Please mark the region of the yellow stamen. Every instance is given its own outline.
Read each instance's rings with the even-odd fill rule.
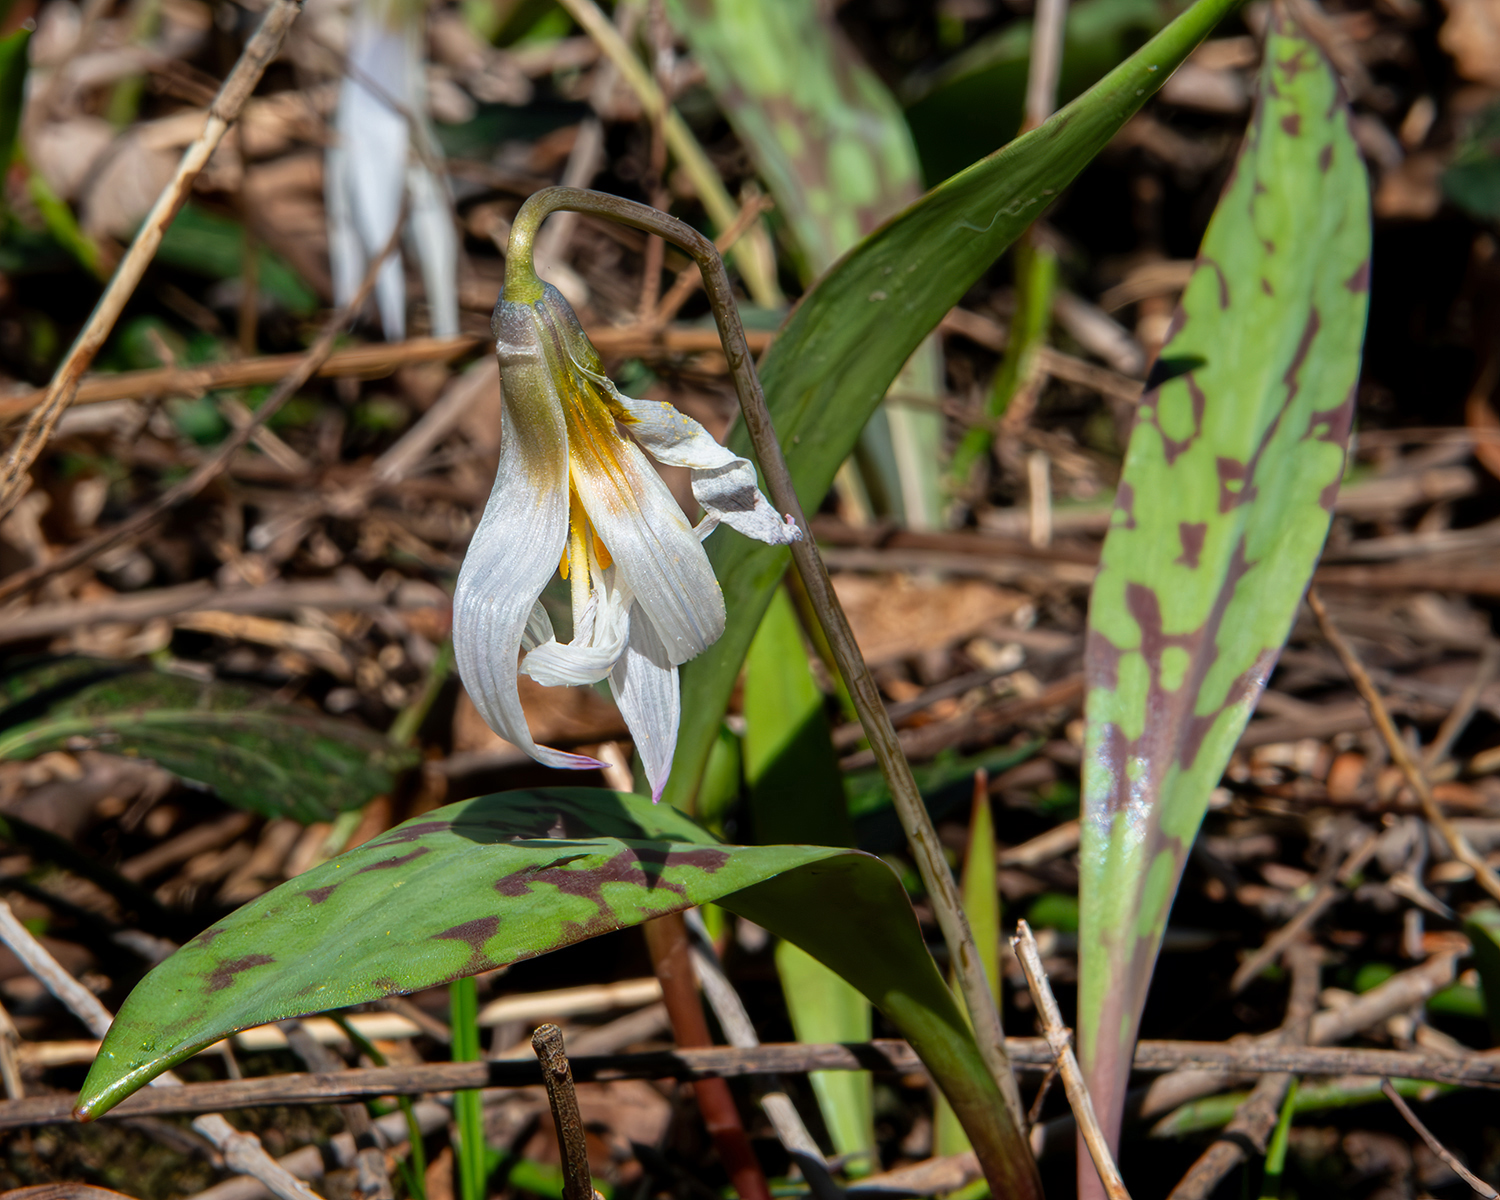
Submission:
[[[563,577],[570,580],[575,612],[581,611],[588,598],[591,584],[587,548],[591,531],[585,510],[577,491],[570,488],[570,508],[569,515],[570,533],[562,573]]]

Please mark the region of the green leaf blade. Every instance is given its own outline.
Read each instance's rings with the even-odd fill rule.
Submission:
[[[356,807],[394,786],[396,775],[417,762],[416,751],[393,746],[376,731],[305,708],[270,703],[267,694],[248,687],[126,667],[103,665],[80,659],[45,665],[20,674],[6,688],[13,702],[0,719],[45,707],[43,714],[10,726],[0,736],[0,759],[25,758],[68,746],[73,738],[88,738],[110,752],[149,759],[178,776],[214,789],[228,803],[271,817],[286,815],[305,822],[331,819],[337,812]]]
[[[1081,863],[1080,1036],[1090,1087],[1107,1130],[1117,1128],[1132,1047],[1172,897],[1213,789],[1275,662],[1322,546],[1345,457],[1367,307],[1370,233],[1368,184],[1333,72],[1314,45],[1288,24],[1277,24],[1267,44],[1260,99],[1240,161],[1205,236],[1200,258],[1154,374],[1163,381],[1143,397],[1091,600],[1086,666],[1089,689]]]
[[[278,887],[211,928],[151,972],[124,1003],[83,1086],[76,1112],[92,1119],[183,1058],[242,1028],[435,985],[714,899],[794,943],[853,983],[904,1032],[949,1096],[995,1177],[1025,1182],[1030,1156],[1005,1153],[1019,1138],[959,1010],[932,962],[901,882],[881,859],[852,850],[811,846],[726,847],[680,813],[636,795],[575,788],[514,792],[467,801],[425,814]]]
[[[761,373],[772,415],[804,507],[817,508],[862,428],[917,345],[986,269],[1074,178],[1238,0],[1200,0],[1092,89],[1044,124],[942,184],[869,235],[828,272],[798,306],[767,355]],[[728,609],[726,631],[715,645],[682,668],[682,719],[668,799],[682,806],[695,788],[750,640],[790,557],[786,549],[724,536],[707,543]],[[730,442],[736,453],[749,454],[748,441],[738,427]]]
[[[95,1116],[155,1075],[233,1031],[297,1015],[336,1008],[441,984],[700,903],[840,851],[817,848],[748,847],[730,853],[688,820],[637,797],[577,788],[489,796],[446,807],[398,827],[289,881],[205,931],[145,979],[123,1005],[80,1098],[80,1113]]]

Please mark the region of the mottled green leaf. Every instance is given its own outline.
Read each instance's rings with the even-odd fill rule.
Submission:
[[[416,752],[391,746],[380,733],[306,708],[273,704],[268,693],[246,686],[80,660],[33,668],[5,684],[10,705],[0,715],[0,727],[26,717],[0,734],[0,760],[28,758],[84,740],[108,752],[150,759],[185,779],[213,788],[227,803],[271,816],[289,816],[305,822],[327,819],[391,789],[397,773],[416,762]]]
[[[1210,795],[1276,660],[1325,538],[1345,458],[1368,299],[1370,228],[1368,183],[1334,73],[1315,45],[1288,22],[1276,21],[1265,50],[1260,97],[1238,165],[1205,235],[1197,264],[1139,410],[1091,602],[1086,661],[1088,688],[1082,843],[1079,1034],[1090,1087],[1106,1129],[1117,1130],[1136,1030],[1173,895]]]
[[[715,900],[806,950],[855,984],[911,1041],[947,1092],[977,1145],[1001,1145],[1004,1107],[963,1019],[928,955],[908,899],[886,864],[858,851],[810,846],[736,847],[722,845],[682,814],[638,796],[581,788],[504,793],[451,805],[416,818],[284,884],[211,927],[148,975],[123,1004],[81,1092],[80,1112],[95,1117],[172,1065],[231,1032],[258,1024],[432,986],[682,909]]]
[[[804,506],[815,509],[827,492],[839,465],[848,456],[862,427],[918,344],[983,272],[1068,184],[1223,16],[1237,0],[1201,0],[1086,94],[1038,128],[944,183],[866,238],[831,269],[805,297],[766,356],[761,374],[771,411]],[[669,795],[681,799],[694,790],[752,635],[789,558],[786,548],[767,547],[744,538],[716,537],[707,545],[728,606],[727,630],[717,643],[682,669],[682,722]],[[750,454],[742,426],[730,440],[737,453]]]
[[[668,12],[705,72],[715,98],[777,201],[776,216],[787,224],[800,250],[805,278],[817,277],[842,253],[922,192],[916,154],[898,103],[843,35],[831,13],[801,0],[669,0]]]
[[[898,103],[844,35],[830,9],[800,0],[671,0],[670,13],[704,69],[715,98],[767,184],[792,238],[804,281],[811,281],[878,225],[921,195],[922,187],[915,147]],[[943,427],[941,413],[899,403],[879,411],[862,430],[859,462],[868,489],[882,511],[921,529],[937,525],[943,504],[937,475]],[[943,375],[940,347],[930,341],[911,359],[897,390],[904,395],[933,399],[941,392]]]

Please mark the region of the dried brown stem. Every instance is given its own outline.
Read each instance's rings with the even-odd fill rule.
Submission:
[[[1333,877],[1322,880],[1315,893],[1292,918],[1269,937],[1262,947],[1251,954],[1237,969],[1230,982],[1230,994],[1237,994],[1241,991],[1311,927],[1318,918],[1344,891],[1347,884],[1374,854],[1378,843],[1377,834],[1367,830],[1359,842],[1348,854]]]
[[[281,46],[284,36],[301,10],[301,0],[275,0],[210,105],[204,129],[185,150],[174,175],[163,190],[83,328],[54,375],[42,405],[36,409],[14,445],[0,474],[0,517],[9,511],[24,492],[30,469],[46,444],[64,410],[72,403],[83,374],[106,341],[163,240],[164,234],[198,177],[238,115]]]
[[[1276,1073],[1263,1076],[1221,1134],[1195,1163],[1170,1194],[1169,1200],[1205,1200],[1233,1168],[1248,1159],[1247,1147],[1253,1146],[1258,1153],[1263,1153],[1294,1077],[1293,1073]],[[1289,948],[1287,958],[1293,975],[1286,1020],[1277,1036],[1298,1045],[1307,1041],[1319,991],[1321,955],[1316,945],[1305,943]]]
[[[693,973],[685,920],[679,912],[647,922],[643,927],[678,1046],[686,1048],[707,1047],[712,1043]],[[697,1081],[693,1087],[701,1112],[732,1183],[742,1200],[769,1200],[770,1192],[764,1175],[753,1152],[728,1085],[720,1078]]]
[[[1447,844],[1453,857],[1474,871],[1477,881],[1494,898],[1500,901],[1500,879],[1436,803],[1426,773],[1413,756],[1395,726],[1384,700],[1351,645],[1334,624],[1316,588],[1308,591],[1307,601],[1325,638],[1338,656],[1370,711],[1372,720],[1392,759],[1400,769],[1417,798],[1427,820],[1439,833]]]
[[[90,404],[125,399],[144,399],[170,395],[197,395],[206,391],[276,383],[297,367],[303,353],[266,356],[186,367],[165,367],[113,373],[83,379],[72,404]],[[491,345],[489,336],[465,335],[453,338],[413,338],[403,342],[362,346],[332,353],[314,374],[324,378],[350,377],[380,378],[406,365],[452,361]],[[631,326],[589,329],[590,339],[606,357],[703,352],[719,349],[718,335],[710,329]],[[37,409],[47,397],[47,388],[29,394],[0,398],[0,425]],[[747,335],[754,350],[760,351],[770,344],[772,334],[754,330]]]
[[[464,1089],[537,1086],[542,1081],[538,1065],[525,1059],[467,1063],[431,1063],[413,1067],[356,1069],[330,1074],[290,1074],[138,1092],[99,1119],[151,1115],[155,1116],[302,1103],[330,1103],[389,1095],[418,1095]],[[1286,1072],[1307,1075],[1381,1075],[1500,1090],[1500,1059],[1479,1053],[1460,1058],[1444,1054],[1333,1047],[1298,1047],[1267,1043],[1214,1043],[1146,1040],[1137,1045],[1132,1067],[1146,1072],[1211,1071],[1230,1076]],[[868,1071],[897,1076],[923,1072],[923,1064],[905,1042],[885,1040],[853,1044],[764,1044],[751,1050],[724,1046],[575,1058],[572,1063],[575,1080],[675,1079],[687,1082],[795,1074],[810,1071]],[[0,1104],[0,1129],[70,1122],[73,1100],[68,1096],[44,1095]],[[1041,1074],[1056,1062],[1049,1044],[1044,1038],[1012,1038],[1011,1047],[1016,1066]],[[1158,1114],[1168,1106],[1152,1105],[1149,1113]],[[1201,1088],[1184,1097],[1189,1100],[1205,1093]],[[1218,1081],[1206,1091],[1222,1090]],[[98,1045],[86,1043],[91,1055]]]
[[[1071,1032],[1064,1023],[1041,961],[1040,953],[1028,923],[1022,919],[1017,926],[1017,935],[1011,942],[1025,973],[1030,991],[1038,1010],[1046,1040],[1054,1055],[1070,1106],[1106,1193],[1113,1200],[1129,1200],[1129,1195],[1115,1163],[1071,1044]]]
[[[543,1077],[557,1133],[564,1176],[562,1200],[595,1200],[588,1159],[585,1132],[561,1029],[557,1025],[548,1023],[537,1027],[532,1038],[532,1047],[543,1070]]]
[[[1381,1082],[1382,1091],[1437,1157],[1446,1164],[1478,1194],[1488,1200],[1496,1200],[1500,1193],[1470,1171],[1435,1137],[1391,1084],[1389,1078],[1382,1077]]]

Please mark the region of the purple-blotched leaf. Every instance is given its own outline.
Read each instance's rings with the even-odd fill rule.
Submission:
[[[1172,899],[1211,793],[1271,670],[1324,541],[1345,458],[1367,308],[1370,244],[1368,184],[1334,73],[1315,45],[1287,20],[1276,19],[1268,36],[1257,107],[1239,163],[1206,233],[1200,256],[1154,374],[1162,380],[1141,402],[1091,603],[1086,667],[1089,687],[1082,846],[1079,1031],[1089,1085],[1106,1129],[1117,1132],[1139,1019]],[[1080,1194],[1098,1195],[1098,1181],[1086,1158],[1080,1161]]]
[[[812,846],[726,846],[677,811],[637,796],[579,787],[504,793],[451,805],[418,817],[289,881],[217,923],[152,971],[123,1004],[81,1092],[77,1113],[96,1117],[164,1070],[230,1033],[259,1024],[430,987],[701,903],[716,901],[796,943],[853,983],[904,1032],[951,1100],[977,1147],[1000,1147],[1011,1132],[997,1087],[987,1073],[968,1027],[934,966],[900,880],[882,860],[854,850]]]

